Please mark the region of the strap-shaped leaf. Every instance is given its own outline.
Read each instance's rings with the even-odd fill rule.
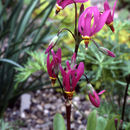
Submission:
[[[14,66],[22,68],[22,66],[15,62],[11,60],[7,59],[0,59],[0,62],[4,62],[14,65]]]
[[[46,10],[46,11],[45,15],[44,15],[39,29],[38,29],[36,34],[33,40],[34,42],[38,42],[38,41],[40,38],[40,33],[42,29],[42,28],[44,25],[46,21],[50,14],[50,13],[52,10],[55,3],[55,0],[49,4]]]
[[[20,38],[24,32],[25,29],[28,21],[29,21],[31,15],[34,9],[38,2],[38,0],[34,0],[30,2],[30,4],[24,13],[24,14],[21,19],[21,21],[17,29],[16,34],[16,42],[19,38],[20,40]]]

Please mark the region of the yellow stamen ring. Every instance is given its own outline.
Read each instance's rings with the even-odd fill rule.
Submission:
[[[62,11],[62,7],[57,4],[56,5],[56,10],[58,13],[61,9]]]
[[[70,91],[72,92],[65,91],[65,93],[68,97],[72,97],[75,91]]]
[[[86,41],[89,41],[91,37],[87,36],[82,36],[82,39]]]
[[[109,26],[113,26],[113,22],[109,23],[111,24],[106,24]]]
[[[53,77],[49,77],[50,79],[55,80],[57,79]]]

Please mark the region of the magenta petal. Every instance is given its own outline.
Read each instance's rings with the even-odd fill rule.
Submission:
[[[89,1],[87,0],[57,0],[57,4],[63,8],[63,10],[66,6],[75,2],[76,3],[83,3]]]
[[[84,72],[84,63],[82,62],[81,61],[77,69],[77,76],[76,80],[79,81],[79,80],[83,74]]]
[[[94,34],[94,31],[98,25],[97,23],[98,23],[100,17],[100,13],[97,7],[93,8],[93,14],[94,20],[93,25],[91,31],[92,29],[91,33],[92,32],[91,36],[92,35]]]
[[[73,67],[75,65],[76,61],[76,53],[74,53],[71,59],[71,67]]]
[[[85,31],[84,35],[90,36],[91,32],[90,27],[91,29],[91,24],[92,12],[93,11],[89,10],[88,9],[87,14],[87,15],[83,17],[85,17],[84,20],[84,33]]]
[[[98,25],[95,30],[94,33],[95,33],[101,30],[102,28],[105,24],[108,17],[110,13],[110,10],[106,11],[100,16],[99,22],[98,20]]]
[[[113,8],[112,17],[114,17],[115,10],[117,2],[117,0],[115,0],[115,2]]]
[[[84,12],[80,15],[78,23],[78,29],[81,35],[84,35],[84,23],[85,25],[84,20]]]
[[[106,0],[104,3],[104,10],[106,11],[110,9],[110,7],[108,1]]]
[[[74,51],[72,58],[71,57],[71,62],[74,62],[75,64],[76,60],[76,53]]]
[[[61,62],[61,48],[59,48],[56,54],[57,58],[58,56],[59,62],[60,64]]]
[[[70,81],[71,71],[72,70],[68,71],[65,77],[62,78],[65,78],[65,85],[64,88],[65,86],[65,91],[70,91],[71,90],[70,85]]]
[[[59,67],[61,71],[61,72],[63,78],[66,74],[65,70],[62,68],[62,67],[60,63]]]
[[[72,84],[74,88],[76,86],[79,80],[83,74],[84,72],[84,63],[82,62],[81,61],[76,71],[73,76],[73,84]],[[75,74],[76,74],[76,75],[75,76]]]
[[[50,57],[49,59],[50,56],[48,52],[47,61],[47,69],[49,76],[52,76],[52,62],[50,65]]]
[[[66,61],[67,69],[68,70],[72,69],[71,68],[68,60]]]
[[[103,90],[99,92],[98,95],[100,95],[104,93],[105,92],[107,91],[105,90]]]

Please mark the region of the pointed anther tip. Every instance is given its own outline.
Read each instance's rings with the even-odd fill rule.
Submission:
[[[56,10],[55,12],[55,16],[60,12]]]

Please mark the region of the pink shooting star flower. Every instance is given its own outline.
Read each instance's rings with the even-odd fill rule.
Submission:
[[[81,35],[82,35],[82,39],[84,40],[86,48],[87,48],[90,40],[92,36],[96,34],[96,33],[100,31],[105,24],[108,16],[109,16],[110,12],[110,10],[108,10],[106,11],[101,14],[100,13],[97,7],[95,5],[94,7],[90,7],[86,8],[86,10],[80,15],[78,25],[78,29]]]
[[[49,75],[52,82],[53,87],[55,83],[55,81],[56,81],[59,70],[59,65],[61,62],[61,48],[59,48],[56,54],[55,54],[53,50],[51,50],[51,51],[53,58],[50,64],[50,55],[48,52],[47,61],[47,70]]]
[[[97,93],[94,89],[91,84],[86,85],[88,86],[89,90],[89,98],[91,102],[95,107],[99,107],[100,105],[100,100],[99,95],[103,94],[105,91],[105,90],[100,91],[102,92]]]
[[[117,2],[117,0],[115,0],[115,2],[113,8],[113,12],[110,13],[106,21],[106,23],[110,28],[112,31],[113,33],[114,31],[113,22],[115,10]],[[110,7],[108,1],[106,0],[104,4],[104,11],[106,11],[110,10]]]
[[[87,0],[57,0],[56,7],[56,14],[58,14],[60,10],[63,10],[67,5],[75,3],[83,3],[89,1]]]
[[[63,69],[61,65],[60,66],[61,73],[63,78],[63,85],[65,93],[69,99],[72,99],[73,93],[75,92],[75,88],[79,80],[84,72],[84,63],[82,62],[81,61],[77,68],[76,67],[77,65],[75,64],[71,69],[71,64],[70,66],[69,61],[66,61],[67,68],[66,69],[66,70]],[[71,61],[76,61],[73,59],[75,56],[75,52],[72,58],[73,60]]]

